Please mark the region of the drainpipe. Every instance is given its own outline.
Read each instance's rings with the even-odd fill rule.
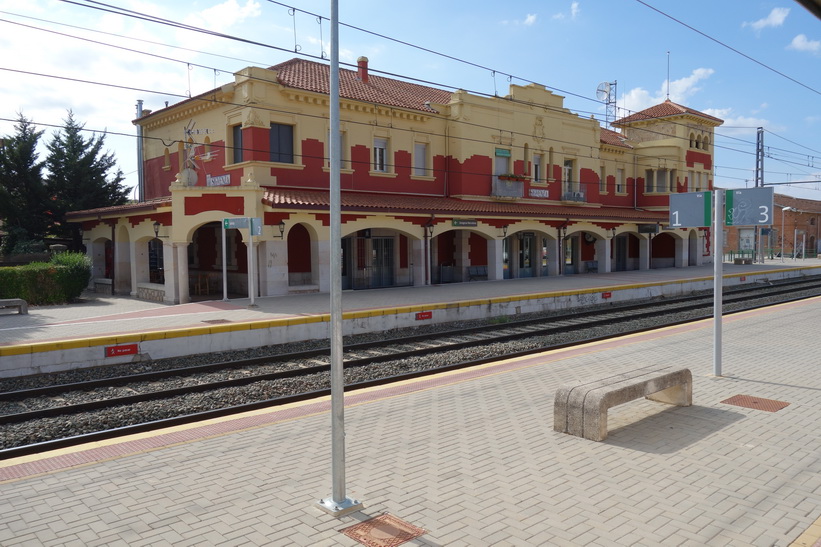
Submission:
[[[143,114],[143,100],[137,100],[136,113],[138,122],[137,124],[137,156],[138,164],[137,168],[138,176],[138,202],[144,202],[145,198],[143,154],[143,129],[139,121]]]

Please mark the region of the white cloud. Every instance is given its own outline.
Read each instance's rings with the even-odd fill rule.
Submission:
[[[670,82],[669,88],[670,100],[680,104],[686,104],[689,98],[702,89],[698,84],[707,79],[715,72],[712,68],[697,68],[689,76]],[[663,102],[667,97],[667,84],[665,80],[657,91],[651,92],[641,88],[635,88],[629,91],[622,96],[620,107],[629,110],[628,114],[642,110]]]
[[[753,22],[745,22],[741,25],[744,27],[748,26],[752,28],[756,31],[760,31],[765,28],[770,27],[778,27],[782,25],[790,11],[790,8],[773,8],[768,16]]]
[[[530,26],[534,25],[537,19],[537,14],[527,14],[523,20],[505,20],[501,21],[501,24],[507,26]]]
[[[570,10],[570,19],[575,20],[580,13],[580,6],[579,2],[575,1],[571,3]],[[551,19],[558,20],[562,20],[567,18],[567,16],[564,12],[560,12],[553,15]]]
[[[241,6],[236,0],[227,0],[224,2],[206,9],[198,13],[190,15],[187,19],[187,23],[203,27],[209,30],[219,31],[223,31],[249,18],[259,16],[261,12],[260,4],[254,0],[246,0],[245,4]]]
[[[758,127],[764,127],[771,131],[778,132],[786,131],[786,126],[774,124],[771,120],[759,117],[740,115],[736,115],[732,108],[716,109],[711,108],[702,110],[703,113],[722,119],[725,123],[716,130],[724,136],[751,136],[756,134]]]
[[[787,48],[790,49],[818,54],[821,53],[821,41],[808,39],[806,35],[800,34],[795,37]]]

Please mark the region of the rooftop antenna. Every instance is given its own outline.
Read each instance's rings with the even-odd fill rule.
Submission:
[[[670,98],[670,51],[667,51],[667,100],[671,99]]]
[[[606,106],[606,125],[610,125],[611,119],[615,121],[616,115],[616,91],[617,81],[611,82],[603,82],[598,85],[596,92],[597,99],[603,101]]]

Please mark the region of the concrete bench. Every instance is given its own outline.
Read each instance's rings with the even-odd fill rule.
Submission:
[[[609,408],[643,397],[659,402],[681,406],[692,406],[692,375],[690,369],[666,365],[653,365],[599,379],[587,380],[564,385],[557,390],[554,402],[554,430],[567,433],[596,441],[601,441],[607,438],[607,413]]]
[[[468,266],[468,275],[469,281],[480,279],[487,279],[488,274],[486,265],[479,266]]]
[[[0,309],[11,308],[17,308],[19,314],[28,314],[28,305],[26,301],[22,299],[16,298],[10,299],[0,299]]]

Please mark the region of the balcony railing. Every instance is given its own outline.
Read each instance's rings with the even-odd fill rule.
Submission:
[[[571,191],[563,193],[562,200],[565,201],[586,202],[584,192],[580,191]]]
[[[523,197],[524,181],[518,180],[503,180],[498,176],[494,176],[492,186],[492,196],[499,197],[506,197],[519,198]]]

